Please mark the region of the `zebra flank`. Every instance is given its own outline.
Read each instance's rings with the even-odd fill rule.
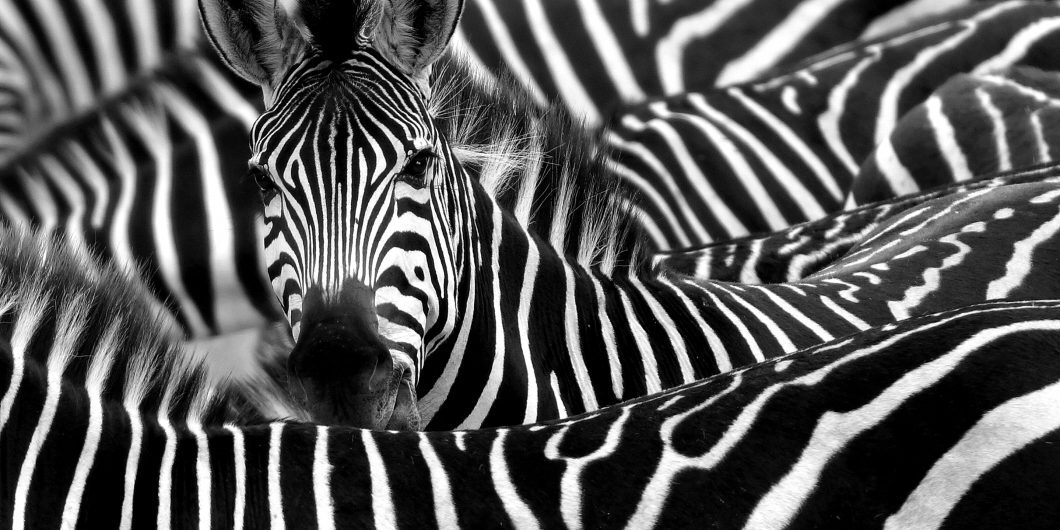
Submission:
[[[1060,391],[1060,301],[986,303],[896,323],[647,397],[565,420],[511,428],[425,433],[385,432],[287,422],[253,423],[255,417],[231,411],[242,403],[238,394],[202,385],[201,372],[160,336],[134,295],[139,287],[107,269],[92,269],[54,243],[20,239],[8,232],[0,240],[5,250],[0,294],[5,322],[0,359],[0,460],[0,519],[9,527],[208,528],[394,528],[510,526],[626,527],[813,527],[822,525],[907,527],[936,525],[1018,527],[1057,520],[1051,479],[1060,469],[1060,416],[1054,410]]]
[[[976,2],[896,33],[840,46],[771,75],[744,84],[649,100],[623,112],[605,132],[614,174],[637,202],[638,223],[659,249],[676,249],[781,229],[840,210],[861,163],[886,141],[900,119],[951,77],[961,73],[984,74],[1017,65],[1060,71],[1060,6],[1049,1]],[[954,132],[962,149],[972,149],[974,130],[958,130]]]
[[[1028,67],[1018,67],[1008,70],[956,76],[938,89],[923,103],[904,115],[887,138],[864,163],[851,185],[847,200],[848,207],[976,178],[981,175],[1050,162],[1060,157],[1060,149],[1053,140],[1060,131],[1060,75]]]
[[[830,215],[818,220],[798,224],[782,231],[683,250],[657,253],[652,256],[652,266],[655,272],[691,276],[696,278],[749,284],[797,282],[838,260],[885,222],[924,202],[969,191],[1037,181],[1055,183],[1060,176],[1060,165],[1051,162],[1016,170],[982,175],[972,182],[953,184],[928,191],[877,202]]]

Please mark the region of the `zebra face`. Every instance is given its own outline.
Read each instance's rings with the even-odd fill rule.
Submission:
[[[391,421],[391,411],[412,412],[415,395],[413,391],[427,343],[444,340],[451,330],[446,301],[455,299],[456,246],[460,239],[452,223],[454,181],[438,170],[453,161],[446,145],[439,139],[418,86],[368,48],[343,61],[311,57],[292,70],[277,91],[272,105],[253,126],[251,173],[261,189],[266,230],[265,248],[272,284],[291,325],[296,343],[288,364],[292,374],[301,385],[302,395],[317,419],[375,427],[408,425]]]
[[[209,40],[232,71],[263,88],[267,110],[252,127],[251,173],[262,189],[269,273],[297,340],[289,361],[294,388],[317,420],[373,427],[417,427],[414,386],[427,351],[452,333],[455,318],[448,305],[458,290],[453,279],[466,257],[457,257],[461,237],[454,228],[466,230],[469,223],[454,223],[457,198],[467,196],[436,168],[454,166],[448,147],[440,140],[425,107],[430,67],[444,52],[460,18],[464,0],[199,0],[199,9]]]

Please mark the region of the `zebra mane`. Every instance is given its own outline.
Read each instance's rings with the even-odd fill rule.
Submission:
[[[61,373],[63,382],[82,388],[104,400],[134,407],[152,416],[156,414],[205,423],[219,421],[242,415],[236,409],[245,409],[226,385],[209,385],[203,363],[182,348],[179,329],[170,324],[146,302],[148,298],[145,288],[128,273],[104,264],[84,250],[74,250],[60,238],[3,226],[0,230],[0,338],[11,348],[5,353],[25,360],[28,367],[45,367],[49,378]]]
[[[598,133],[588,129],[561,105],[552,103],[543,109],[509,72],[490,79],[451,52],[436,63],[432,82],[431,113],[465,170],[478,179],[484,190],[533,234],[547,241],[558,252],[573,258],[584,267],[597,267],[608,275],[619,270],[637,271],[645,260],[641,247],[642,239],[632,223],[634,199],[622,193],[619,180],[607,172],[607,150]]]

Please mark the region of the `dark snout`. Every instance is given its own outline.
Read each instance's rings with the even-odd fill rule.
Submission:
[[[301,331],[288,361],[288,368],[292,379],[291,392],[311,413],[315,421],[369,428],[382,428],[390,426],[418,428],[418,415],[415,409],[410,377],[403,367],[396,367],[390,352],[377,331],[373,292],[358,282],[348,281],[339,296],[327,301],[319,288],[310,289],[303,301]],[[395,413],[417,417],[395,418]],[[413,403],[411,410],[407,403],[411,399]]]

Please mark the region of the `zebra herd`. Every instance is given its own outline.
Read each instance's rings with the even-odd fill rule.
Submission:
[[[0,375],[0,519],[9,527],[558,527],[1054,526],[1060,386],[1060,287],[1049,264],[1060,258],[1060,166],[1053,141],[1060,80],[1060,3],[1040,1],[971,2],[920,20],[909,20],[904,2],[788,0],[505,2],[449,0],[180,0],[1,1],[0,8]],[[249,330],[239,345],[245,356],[184,341]],[[857,39],[870,22],[893,7],[902,15],[893,31]]]

